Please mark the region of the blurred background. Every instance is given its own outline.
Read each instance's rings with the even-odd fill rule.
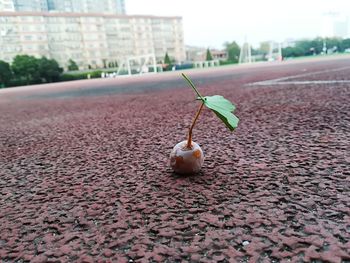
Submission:
[[[0,0],[0,87],[5,87],[89,78],[109,78],[124,75],[143,74],[191,68],[199,68],[214,67],[238,63],[274,62],[311,56],[332,56],[350,53],[350,2],[343,0],[279,1],[275,0],[257,1],[231,1],[227,0],[213,1],[185,1],[151,0],[145,1],[133,0]]]

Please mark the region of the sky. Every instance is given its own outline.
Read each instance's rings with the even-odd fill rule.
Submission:
[[[281,42],[289,38],[295,39],[306,38],[310,38],[323,35],[324,29],[324,14],[331,12],[339,12],[343,15],[350,17],[350,0],[239,0],[218,0],[214,1],[206,0],[126,0],[126,9],[128,14],[141,14],[167,16],[182,16],[183,20],[184,36],[186,45],[214,48],[221,48],[224,42],[237,41],[240,45],[246,40],[256,46],[261,42],[272,40]]]

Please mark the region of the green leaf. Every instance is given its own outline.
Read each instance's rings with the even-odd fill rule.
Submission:
[[[239,121],[239,119],[232,113],[235,109],[235,107],[230,101],[219,95],[216,95],[212,96],[208,96],[204,97],[204,102],[205,106],[212,110],[225,124],[232,132],[237,126]]]
[[[235,110],[235,107],[230,101],[219,95],[209,96],[203,97],[189,78],[183,73],[182,74],[182,75],[196,93],[198,97],[197,96],[197,100],[200,100],[220,118],[231,131],[232,131],[237,127],[239,120],[232,112]]]

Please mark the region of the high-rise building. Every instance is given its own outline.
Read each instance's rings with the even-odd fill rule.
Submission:
[[[108,64],[118,62],[118,64],[130,57],[154,54],[158,63],[163,60],[166,52],[178,62],[185,61],[185,52],[182,23],[181,17],[132,16],[109,14],[60,13],[35,12],[0,12],[0,60],[11,62],[17,54],[26,54],[38,57],[43,56],[56,59],[62,67],[67,68],[69,59],[73,60],[78,64],[80,69],[101,68]]]
[[[126,0],[114,0],[114,1],[116,5],[116,9],[118,13],[118,10],[120,14],[126,14],[125,1]]]
[[[350,37],[350,21],[348,16],[339,12],[327,12],[329,13],[325,13],[323,17],[322,32],[323,37],[337,37],[346,38]]]
[[[94,13],[115,14],[125,14],[125,4],[124,0],[98,0],[100,1],[92,0],[47,0],[48,2],[49,11],[69,12],[82,13]]]
[[[86,13],[93,13],[116,14],[125,14],[125,0],[0,0],[0,11],[25,11],[44,12],[48,11],[63,12]],[[4,4],[1,3],[6,3],[6,9]],[[10,8],[12,5],[12,9]]]
[[[7,11],[15,11],[14,7],[13,2],[12,0],[0,0],[0,10],[2,10],[6,12]]]
[[[13,3],[15,11],[47,11],[48,9],[47,0],[13,0]]]
[[[75,11],[74,10],[73,8],[73,4],[71,0],[47,0],[48,4],[48,10],[51,11],[71,12]]]

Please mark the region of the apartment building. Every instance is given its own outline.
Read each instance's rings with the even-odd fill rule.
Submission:
[[[125,7],[125,1],[123,0],[65,0],[47,0],[48,6],[48,11],[68,12],[83,13],[94,13],[115,14],[126,14]],[[32,11],[37,11],[36,9]]]
[[[5,11],[22,11],[45,12],[49,11],[60,12],[88,13],[122,14],[125,14],[125,0],[0,0],[0,12]]]
[[[13,0],[14,10],[17,11],[47,11],[48,9],[48,5],[46,0]]]
[[[15,11],[14,7],[13,0],[0,0],[0,11]]]
[[[67,68],[68,60],[72,59],[78,64],[80,69],[101,68],[112,62],[120,64],[129,57],[155,54],[158,63],[163,60],[166,52],[178,62],[185,61],[185,52],[182,23],[181,17],[161,17],[141,15],[137,16],[115,15],[110,14],[66,13],[20,12],[0,12],[0,60],[11,62],[17,54],[28,54],[38,57],[43,56],[56,59],[62,67]]]

